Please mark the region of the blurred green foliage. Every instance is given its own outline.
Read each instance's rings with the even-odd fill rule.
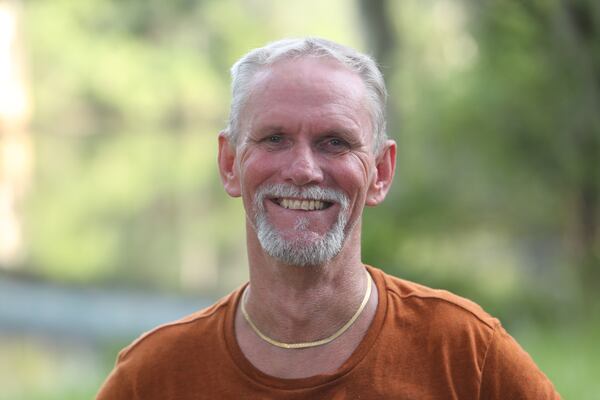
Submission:
[[[600,125],[597,111],[600,68],[598,42],[599,19],[593,20],[594,31],[583,30],[577,13],[589,11],[592,19],[599,16],[593,2],[529,1],[486,2],[433,1],[423,2],[386,3],[397,12],[388,14],[389,23],[396,26],[402,46],[393,55],[396,65],[390,90],[401,106],[392,109],[391,118],[399,140],[399,170],[392,198],[379,210],[372,210],[365,236],[365,258],[395,269],[396,273],[473,297],[509,322],[517,317],[512,310],[515,306],[540,318],[557,318],[561,313],[591,315],[598,301],[600,254]]]
[[[35,175],[25,206],[26,256],[18,271],[51,280],[81,284],[136,286],[162,291],[222,294],[245,280],[244,217],[240,202],[226,197],[220,185],[216,165],[216,138],[227,117],[230,65],[247,50],[284,36],[320,35],[371,52],[378,52],[390,91],[389,134],[399,143],[398,172],[392,192],[383,206],[367,210],[364,224],[363,259],[401,277],[452,290],[475,300],[503,321],[546,371],[566,398],[591,398],[598,392],[595,338],[600,334],[600,322],[586,321],[598,303],[600,238],[600,80],[600,12],[592,0],[562,1],[521,0],[471,2],[456,0],[282,2],[263,0],[144,0],[31,0],[23,2],[24,35],[34,106],[31,128],[35,149]],[[13,398],[88,398],[111,365],[103,362],[95,382],[60,386],[31,385],[32,391]],[[359,5],[382,5],[384,13],[362,13]],[[31,381],[38,375],[27,369]]]
[[[24,6],[25,39],[33,90],[34,114],[31,131],[35,142],[36,165],[33,188],[26,202],[26,258],[21,270],[53,280],[77,283],[96,283],[152,288],[156,290],[201,292],[217,295],[241,283],[245,274],[244,219],[239,201],[227,201],[219,183],[215,160],[217,134],[226,124],[229,95],[229,67],[238,56],[251,48],[286,33],[307,34],[311,26],[322,26],[321,33],[341,40],[353,35],[347,31],[351,23],[327,24],[328,10],[339,10],[340,15],[352,13],[343,9],[342,2],[329,2],[308,27],[296,20],[293,9],[279,4],[227,1],[178,1],[167,3],[156,1],[58,1],[29,1]]]

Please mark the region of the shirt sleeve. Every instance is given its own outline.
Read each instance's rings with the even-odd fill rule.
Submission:
[[[134,400],[138,398],[135,392],[132,382],[127,376],[125,369],[119,357],[116,365],[101,387],[97,395],[96,400]]]
[[[522,399],[551,400],[560,399],[560,396],[550,381],[529,356],[511,336],[499,325],[496,329],[491,342],[488,348],[483,366],[479,399],[511,399],[518,400]]]

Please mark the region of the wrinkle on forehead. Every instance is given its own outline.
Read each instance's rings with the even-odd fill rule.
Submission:
[[[363,136],[362,129],[362,125],[366,124],[366,121],[361,121],[359,113],[355,112],[355,108],[344,105],[332,105],[309,107],[303,106],[301,115],[296,112],[296,108],[292,105],[278,105],[278,106],[260,109],[260,112],[248,117],[247,122],[249,134],[260,134],[284,132],[290,131],[299,132],[306,130],[316,132],[336,134],[349,139],[353,135]]]
[[[302,91],[304,96],[296,95],[300,101],[302,96],[311,101],[315,96],[323,94],[324,88],[331,98],[341,95],[348,96],[349,92],[357,99],[366,98],[366,86],[358,74],[352,71],[338,61],[326,58],[309,57],[307,58],[282,60],[259,71],[253,79],[248,100],[248,104],[254,101],[260,101],[254,95],[268,91],[275,95],[286,95],[281,91],[291,90],[313,86],[315,91]]]
[[[353,108],[352,113],[358,113],[359,109],[366,111],[369,119],[369,131],[371,126],[367,89],[361,78],[356,72],[352,71],[338,61],[326,58],[309,57],[298,59],[286,59],[264,68],[255,75],[250,86],[248,98],[240,114],[243,126],[252,116],[248,114],[249,109],[254,108],[267,101],[285,102],[292,99],[299,105],[312,103],[317,100],[324,101],[330,100],[347,99],[346,104]],[[247,133],[247,125],[241,130]]]

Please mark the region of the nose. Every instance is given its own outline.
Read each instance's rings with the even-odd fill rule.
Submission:
[[[310,147],[298,144],[289,154],[289,164],[283,168],[282,173],[283,177],[286,181],[298,186],[319,183],[323,180],[323,172]]]

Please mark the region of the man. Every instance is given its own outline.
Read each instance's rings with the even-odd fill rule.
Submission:
[[[224,187],[229,196],[242,198],[246,214],[248,259],[250,282],[211,307],[145,334],[119,354],[117,365],[98,394],[98,399],[535,399],[559,398],[550,382],[496,320],[473,303],[451,294],[391,277],[361,262],[361,220],[364,206],[377,206],[386,196],[394,177],[396,144],[386,138],[384,113],[386,92],[381,72],[370,58],[351,49],[322,39],[281,40],[249,53],[232,67],[233,93],[229,127],[219,135],[218,165]]]

